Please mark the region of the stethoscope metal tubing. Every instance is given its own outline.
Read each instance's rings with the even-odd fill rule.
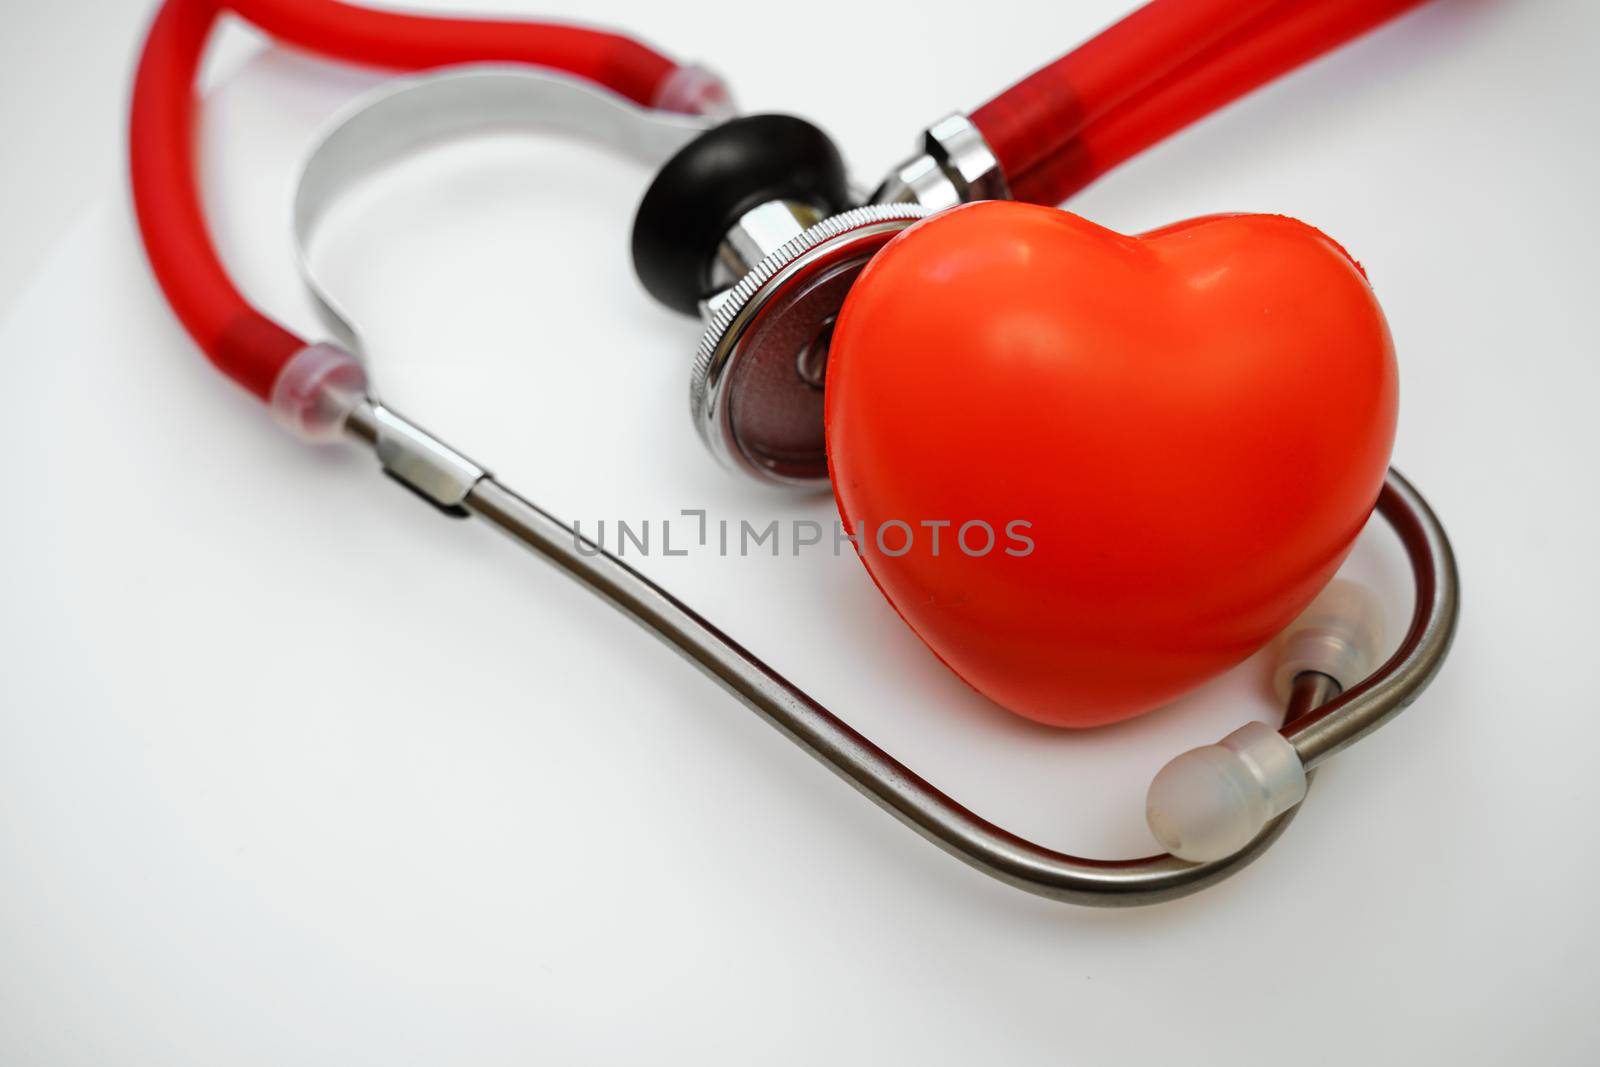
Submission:
[[[340,111],[303,163],[295,188],[292,210],[294,247],[302,278],[336,337],[353,351],[361,352],[361,332],[352,312],[340,301],[318,272],[311,254],[315,235],[330,207],[352,186],[420,150],[465,134],[500,129],[539,131],[605,146],[625,157],[656,167],[719,120],[706,116],[688,116],[642,107],[584,80],[522,65],[483,63],[447,67],[410,77],[391,79]]]
[[[1110,861],[1076,857],[1032,843],[976,815],[888,754],[669,593],[486,473],[460,488],[459,509],[492,525],[561,568],[653,632],[780,731],[906,825],[957,858],[1004,883],[1047,898],[1085,905],[1122,906],[1157,903],[1195,893],[1245,867],[1283,832],[1299,807],[1275,818],[1246,848],[1224,859],[1195,865],[1168,855]],[[1448,649],[1457,603],[1455,572],[1447,538],[1426,503],[1400,475],[1391,471],[1377,506],[1403,542],[1416,577],[1417,599],[1410,630],[1395,656],[1371,679],[1323,704],[1337,689],[1321,676],[1303,676],[1295,685],[1284,733],[1309,767],[1398,714],[1431,678]],[[346,424],[351,436],[380,452],[396,425],[427,435],[369,400],[356,405]]]
[[[1045,897],[1079,904],[1126,905],[1153,903],[1186,895],[1224,878],[1259,854],[1285,828],[1294,809],[1271,825],[1244,851],[1217,863],[1197,866],[1166,856],[1127,861],[1088,860],[1053,851],[1023,839],[974,814],[900,763],[670,594],[621,561],[595,547],[579,552],[571,528],[487,476],[467,496],[464,508],[555,563],[671,645],[741,701],[887,811],[937,845],[994,878]]]

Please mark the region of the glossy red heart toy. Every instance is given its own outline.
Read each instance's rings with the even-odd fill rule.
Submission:
[[[1360,266],[1319,230],[1282,216],[1240,215],[1195,219],[1136,237],[1121,235],[1060,210],[1009,202],[985,202],[942,213],[907,230],[876,255],[853,287],[834,332],[826,388],[827,446],[837,502],[877,586],[936,655],[975,688],[1005,708],[1046,724],[1083,727],[1118,721],[1158,707],[1249,655],[1290,622],[1332,576],[1376,503],[1392,445],[1397,407],[1396,366],[1385,320]]]

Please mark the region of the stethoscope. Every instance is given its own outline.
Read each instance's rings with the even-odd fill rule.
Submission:
[[[1040,895],[1083,904],[1142,904],[1181,897],[1229,876],[1267,848],[1292,819],[1316,765],[1392,719],[1421,693],[1446,658],[1457,618],[1458,582],[1448,537],[1420,494],[1391,468],[1375,505],[1403,544],[1414,576],[1415,604],[1406,635],[1385,663],[1373,664],[1380,637],[1370,593],[1337,580],[1281,635],[1275,680],[1287,712],[1279,731],[1257,722],[1171,761],[1151,783],[1150,827],[1170,853],[1127,861],[1084,860],[1039,846],[984,820],[916,775],[659,586],[494,478],[486,468],[377,400],[370,387],[357,324],[316,271],[311,247],[326,210],[353,184],[421,147],[488,126],[528,127],[595,140],[659,170],[638,211],[632,241],[635,270],[650,295],[707,323],[691,372],[691,410],[698,433],[722,464],[771,484],[814,485],[827,479],[821,407],[831,329],[854,279],[879,250],[918,221],[963,203],[1016,197],[1052,204],[1147,143],[1418,1],[1228,2],[1158,0],[971,115],[952,115],[926,131],[921,149],[865,199],[851,189],[837,151],[821,130],[793,116],[734,116],[722,82],[698,66],[679,67],[629,39],[568,27],[447,20],[373,12],[323,0],[167,0],[149,36],[136,85],[131,146],[135,203],[152,265],[178,315],[215,364],[266,402],[282,424],[308,442],[354,441],[372,449],[385,472],[445,513],[482,519],[561,568],[651,630],[802,747],[921,835],[990,876]],[[198,204],[191,134],[193,79],[220,5],[290,42],[353,61],[439,71],[386,84],[339,115],[305,162],[294,201],[294,232],[302,273],[339,340],[309,345],[249,306],[233,287],[211,247]]]

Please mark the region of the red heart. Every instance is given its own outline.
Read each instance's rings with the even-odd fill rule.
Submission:
[[[942,661],[987,697],[1028,718],[1061,726],[1091,726],[1125,719],[1165,703],[1252,653],[1292,620],[1331,577],[1375,505],[1392,446],[1397,406],[1396,367],[1384,317],[1358,264],[1322,232],[1290,218],[1258,215],[1210,216],[1129,238],[1057,209],[990,201],[942,213],[907,230],[876,255],[853,287],[834,333],[826,386],[827,441],[833,482],[842,517],[861,536],[862,559],[888,600]]]

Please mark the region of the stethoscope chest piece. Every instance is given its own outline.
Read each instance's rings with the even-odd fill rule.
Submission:
[[[691,413],[702,440],[725,466],[767,482],[805,486],[826,484],[827,466],[823,428],[823,392],[832,327],[850,286],[870,258],[897,233],[928,212],[917,204],[852,207],[844,163],[832,141],[813,124],[792,116],[768,114],[733,119],[691,141],[663,166],[642,200],[635,219],[632,246],[635,271],[647,291],[669,308],[701,316],[708,325],[691,371]]]
[[[822,486],[828,477],[823,408],[825,378],[834,322],[849,290],[866,264],[889,240],[927,214],[926,209],[908,204],[857,207],[817,223],[761,260],[739,283],[717,298],[691,370],[690,402],[697,431],[720,462],[764,480],[785,484]]]

